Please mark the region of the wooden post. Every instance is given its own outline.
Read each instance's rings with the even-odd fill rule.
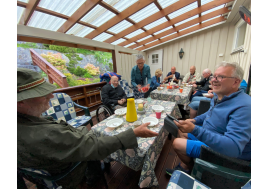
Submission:
[[[112,50],[112,54],[113,68],[113,72],[117,73],[117,69],[116,60],[116,53],[115,55],[116,51],[114,50]]]

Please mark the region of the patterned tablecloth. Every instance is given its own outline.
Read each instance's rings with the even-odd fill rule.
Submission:
[[[178,104],[186,105],[190,103],[190,101],[189,100],[192,93],[192,87],[184,87],[182,93],[180,93],[179,89],[172,89],[171,91],[169,90],[164,88],[163,90],[157,90],[157,89],[151,92],[150,97],[153,99],[168,101],[175,102]]]
[[[138,114],[138,121],[142,121],[146,117],[154,117],[156,116],[152,109],[152,105],[162,105],[165,109],[162,113],[161,118],[159,121],[158,125],[148,128],[160,134],[158,136],[149,138],[143,138],[137,137],[138,147],[136,148],[124,150],[119,150],[109,155],[110,156],[103,161],[107,162],[111,159],[115,160],[127,166],[136,171],[142,169],[141,174],[138,185],[141,188],[145,187],[158,186],[158,182],[154,171],[156,164],[163,146],[166,140],[168,135],[168,131],[163,128],[165,116],[166,118],[166,113],[174,116],[180,113],[177,104],[174,102],[156,100],[152,100],[150,103],[148,102],[145,104],[148,106],[145,114]],[[92,129],[97,136],[111,136],[116,135],[130,128],[134,129],[133,123],[126,122],[125,116],[118,116],[114,114],[105,120],[92,127]],[[124,123],[119,127],[115,129],[112,129],[106,126],[106,123],[113,118],[123,118]]]

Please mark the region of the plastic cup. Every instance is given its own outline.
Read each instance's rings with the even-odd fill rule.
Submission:
[[[183,88],[181,88],[179,90],[181,94],[183,92]]]
[[[161,111],[157,111],[155,112],[156,114],[156,118],[159,119],[161,118]]]

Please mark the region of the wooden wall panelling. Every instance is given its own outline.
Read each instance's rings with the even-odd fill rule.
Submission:
[[[184,41],[182,40],[178,42],[178,50],[177,55],[178,59],[177,57],[178,62],[177,60],[178,64],[178,69],[177,67],[178,71],[179,69],[180,75],[184,75],[183,65],[184,63],[183,64],[183,59],[184,58],[180,59],[179,54],[178,54],[182,47],[184,52],[185,52],[184,45]]]
[[[193,35],[192,39],[191,37],[191,42],[190,55],[189,62],[190,64],[189,63],[190,67],[192,65],[196,65],[195,59],[196,59],[197,43],[197,35]]]
[[[197,43],[196,47],[197,47],[195,58],[195,62],[196,68],[201,74],[203,69],[201,68],[203,52],[204,44],[204,35],[206,34],[202,33],[198,36]]]
[[[184,59],[183,64],[184,62],[183,67],[184,75],[188,72],[189,72],[190,65],[189,65],[190,49],[190,38],[186,38],[184,42],[185,42],[184,47],[185,50],[183,51],[185,52],[183,58]]]
[[[178,42],[174,42],[172,52],[173,60],[173,64],[171,65],[176,67],[176,71],[181,73],[180,70],[182,70],[178,67],[180,67],[179,60],[180,59],[178,53],[180,50],[178,47],[179,42],[177,43]]]
[[[231,25],[228,25],[228,37],[225,54],[225,59],[223,60],[228,61],[229,61],[231,56],[230,53],[232,52],[232,48],[234,39],[235,28],[233,24],[229,24]]]
[[[225,57],[226,45],[227,45],[228,37],[228,27],[226,26],[225,26],[221,27],[221,29],[219,39],[218,51],[217,52],[216,64],[218,64],[223,61],[224,61]],[[219,53],[220,55],[222,52],[223,56],[221,57],[219,57]]]
[[[211,44],[210,52],[209,56],[209,60],[208,65],[207,67],[213,72],[214,72],[216,63],[218,45],[219,42],[220,28],[218,28],[214,30],[211,37],[212,37]]]
[[[209,56],[211,52],[210,50],[211,46],[212,36],[212,31],[205,33],[204,40],[204,45],[202,58],[201,69],[202,70],[208,67],[209,57],[211,56]],[[213,71],[212,69],[211,71]]]

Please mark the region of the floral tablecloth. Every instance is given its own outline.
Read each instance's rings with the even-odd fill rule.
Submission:
[[[178,104],[186,105],[190,103],[190,101],[189,100],[192,93],[192,87],[184,87],[182,93],[180,93],[179,89],[175,89],[169,90],[164,88],[163,90],[157,90],[157,89],[151,92],[150,96],[152,99],[168,101],[175,102]]]
[[[136,171],[142,169],[140,178],[138,184],[140,188],[155,186],[158,186],[158,182],[154,171],[156,164],[163,146],[166,140],[168,135],[168,131],[163,128],[165,116],[166,118],[166,113],[174,116],[180,113],[177,105],[175,102],[156,100],[152,100],[151,102],[147,102],[147,108],[145,114],[138,114],[138,121],[142,121],[146,117],[154,117],[156,116],[152,109],[152,105],[162,105],[165,109],[162,113],[161,118],[156,126],[148,128],[160,134],[155,137],[147,138],[143,138],[137,137],[138,144],[137,148],[122,150],[118,150],[112,154],[107,158],[103,161],[107,162],[111,159],[115,160],[127,166]],[[92,127],[92,129],[97,136],[111,136],[116,135],[130,128],[134,129],[133,123],[126,122],[125,116],[118,116],[114,114],[105,120]],[[106,123],[113,118],[123,118],[124,123],[119,127],[115,129],[112,129],[106,126]]]

